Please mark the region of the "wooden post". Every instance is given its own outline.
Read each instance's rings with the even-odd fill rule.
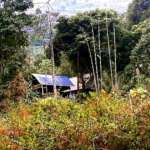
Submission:
[[[48,88],[46,84],[46,94],[48,97]]]
[[[43,85],[41,85],[42,93],[42,97],[44,94],[44,90]]]

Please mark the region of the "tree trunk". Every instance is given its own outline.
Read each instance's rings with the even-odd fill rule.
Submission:
[[[92,33],[93,45],[94,55],[95,69],[96,77],[96,81],[98,93],[99,93],[99,88],[100,90],[99,86],[100,88],[99,83],[99,79],[98,68],[97,59],[97,55],[95,43],[95,36],[93,26],[93,25],[91,22]]]
[[[109,58],[110,71],[111,77],[111,85],[113,90],[114,86],[113,81],[113,75],[112,66],[111,53],[110,44],[109,31],[108,20],[107,16],[108,18],[107,13],[106,11],[106,23],[107,37],[108,50]]]
[[[77,55],[77,89],[78,95],[80,90],[80,84],[79,86],[80,82],[80,74],[79,65],[80,61],[79,60],[80,54],[78,50]]]
[[[81,28],[82,31],[84,36],[85,36],[85,40],[88,48],[89,55],[91,63],[92,70],[94,79],[94,84],[97,95],[98,95],[98,90],[97,86],[96,77],[94,65],[93,56],[92,58],[92,53],[88,40],[86,36],[86,32],[85,34],[84,29]]]
[[[98,92],[96,80],[96,76],[94,66],[94,64],[91,51],[90,46],[87,39],[86,40],[88,49],[90,57],[92,69],[93,74],[94,78],[94,83],[97,95],[98,95]]]
[[[52,67],[52,74],[53,88],[54,96],[57,96],[57,91],[55,79],[55,63],[54,54],[53,39],[53,35],[52,22],[50,18],[50,14],[49,13],[48,15],[49,29],[50,41],[49,46],[51,51],[51,55]],[[50,13],[50,11],[48,12]]]
[[[99,52],[99,56],[100,70],[100,90],[102,90],[103,77],[102,72],[103,71],[102,68],[102,57],[101,44],[101,39],[100,28],[100,24],[98,20],[98,42]]]
[[[118,79],[117,68],[117,53],[116,40],[116,32],[115,25],[113,24],[114,38],[114,52],[115,66],[115,90],[118,90],[119,86],[118,88],[118,80],[117,77]]]

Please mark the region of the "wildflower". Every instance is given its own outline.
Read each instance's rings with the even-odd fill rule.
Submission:
[[[130,92],[130,96],[132,97],[136,97],[137,95],[137,91],[135,89],[131,89]]]

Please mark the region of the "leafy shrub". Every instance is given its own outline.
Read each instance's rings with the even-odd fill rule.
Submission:
[[[8,99],[12,99],[17,101],[23,98],[25,98],[28,90],[28,86],[26,81],[23,76],[22,73],[18,73],[15,77],[9,84],[8,88],[5,94],[8,98]]]
[[[122,98],[114,98],[112,94],[108,94],[103,91],[99,98],[95,97],[93,93],[88,101],[87,101],[82,104],[76,103],[72,101],[64,99],[57,99],[51,98],[39,100],[31,105],[20,102],[18,105],[14,104],[11,105],[11,110],[1,119],[0,124],[0,148],[3,149],[28,149],[39,150],[44,149],[51,150],[91,150],[98,149],[123,150],[130,149],[134,150],[141,149],[149,150],[150,122],[149,120],[150,116],[149,108],[150,110],[150,104],[148,99],[139,103],[138,107],[133,104],[132,110],[128,99]]]

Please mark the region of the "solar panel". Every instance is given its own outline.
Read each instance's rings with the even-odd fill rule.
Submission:
[[[48,85],[52,85],[52,80],[51,80],[47,77],[39,77],[39,81],[40,79],[41,84]]]
[[[73,85],[73,84],[67,76],[56,76],[56,85],[61,86],[68,86],[66,87],[70,86],[69,87]]]
[[[36,74],[32,74],[37,80],[41,85],[53,85],[53,80],[51,75]],[[55,76],[55,82],[56,86],[60,86],[69,87],[73,85],[74,84],[70,81],[69,77],[65,76]]]

